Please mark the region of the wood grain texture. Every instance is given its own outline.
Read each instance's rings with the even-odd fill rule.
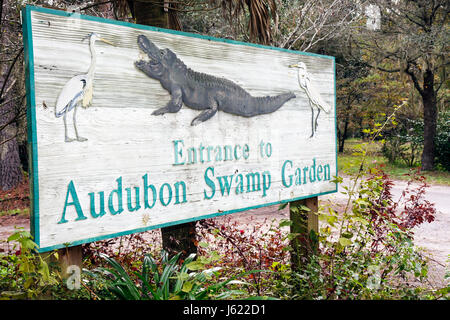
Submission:
[[[335,91],[334,60],[329,58],[217,41],[105,23],[32,11],[31,15],[35,85],[37,154],[39,185],[39,211],[40,247],[45,248],[57,247],[65,243],[79,243],[89,239],[99,239],[155,226],[292,199],[336,191],[336,185],[329,181],[313,182],[287,188],[282,185],[281,168],[287,159],[293,162],[292,174],[297,167],[311,166],[315,158],[316,166],[329,164],[332,178],[336,173]],[[254,96],[274,95],[292,91],[298,96],[284,105],[275,113],[247,118],[219,112],[211,119],[194,127],[190,126],[192,119],[200,113],[185,106],[177,113],[160,116],[151,116],[153,111],[164,106],[171,98],[158,81],[148,78],[133,65],[140,55],[136,40],[139,34],[144,34],[160,48],[169,48],[191,69],[234,81]],[[90,61],[89,42],[80,40],[94,32],[114,43],[116,48],[97,41],[97,67],[95,72],[92,107],[77,109],[77,125],[79,133],[88,141],[65,143],[63,120],[55,117],[54,108],[60,90],[71,77],[87,72]],[[174,165],[174,140],[183,140],[185,153],[188,147],[236,145],[249,145],[249,158],[230,161],[214,161],[192,164]],[[252,173],[270,171],[271,185],[264,197],[260,191],[236,194],[234,182],[230,194],[222,196],[218,179],[215,180],[215,196],[209,200],[204,196],[211,191],[205,182],[205,169],[213,167],[215,177]],[[333,109],[329,114],[320,113],[316,135],[311,139],[311,111],[307,97],[299,88],[296,69],[287,67],[300,61],[305,63],[321,96]],[[145,209],[143,203],[143,177],[145,173],[159,194],[161,185],[168,182],[173,192],[171,203],[165,206],[158,200],[152,209]],[[86,220],[75,221],[77,214],[73,206],[67,206],[66,223],[60,223],[69,184],[72,180]],[[108,195],[117,185],[116,180],[122,178],[124,211],[114,216],[108,212]],[[89,193],[94,192],[98,206],[100,191],[105,191],[106,214],[98,218],[91,217]],[[140,210],[128,212],[125,188],[131,188],[134,206],[134,187],[140,187]],[[174,184],[182,180],[187,186],[186,203],[175,204]],[[258,148],[261,141],[272,143],[271,158],[262,157]],[[168,202],[167,187],[163,194]],[[72,128],[70,115],[67,128]],[[50,108],[43,108],[44,101]]]

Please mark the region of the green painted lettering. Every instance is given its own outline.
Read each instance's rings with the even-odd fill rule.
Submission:
[[[178,204],[187,202],[186,197],[186,185],[184,181],[179,181],[174,184],[175,188],[175,203],[173,204]],[[180,200],[180,185],[182,188],[183,201],[181,203]]]
[[[148,181],[148,177],[146,173],[142,178],[143,178],[144,186],[144,205],[145,209],[151,209],[155,205],[157,196],[156,188],[151,184],[149,186]],[[152,204],[149,204],[149,197],[148,190],[151,189],[152,191],[152,196],[153,200]]]
[[[104,191],[100,191],[99,193],[98,191],[100,198],[99,196],[100,202],[100,209],[98,213],[96,212],[95,207],[95,193],[93,192],[88,194],[90,197],[90,211],[91,215],[93,218],[97,218],[102,216],[106,214],[105,207],[104,203],[105,203],[104,195]]]
[[[317,169],[317,180],[320,181],[322,180],[321,173],[322,175],[323,169],[322,165],[319,165]]]
[[[229,175],[231,176],[223,176],[217,177],[217,179],[219,182],[220,188],[222,195],[223,197],[225,193],[225,191],[228,196],[230,191],[230,190],[232,183],[232,182],[234,175]]]
[[[131,192],[131,188],[127,188],[125,189],[127,192],[127,205],[128,211],[132,212],[135,211],[139,210],[141,208],[140,201],[139,197],[140,189],[139,187],[134,187],[135,191],[135,198],[136,200],[134,208],[132,205]]]
[[[218,145],[215,149],[215,152],[216,156],[215,161],[222,161],[222,148],[219,146]]]
[[[197,156],[196,149],[194,147],[190,147],[189,149],[188,147],[188,164],[193,164],[197,163]]]
[[[240,158],[240,154],[239,156],[237,151],[239,147],[240,150],[241,148],[241,147],[238,143],[236,146],[235,144],[234,151],[234,156],[236,160],[239,160]]]
[[[282,183],[284,187],[289,187],[292,185],[293,181],[292,182],[293,178],[292,175],[289,175],[289,182],[286,181],[286,165],[289,164],[291,168],[292,166],[292,161],[288,160],[286,160],[283,164],[281,172],[282,179]]]
[[[260,175],[257,171],[256,173],[249,173],[246,175],[247,179],[247,193],[256,191],[260,191]],[[251,184],[250,182],[251,179]]]
[[[308,167],[304,167],[303,170],[303,175],[304,181],[303,179],[303,184],[306,184],[307,180],[306,182],[307,177],[307,173],[306,172],[308,171]]]
[[[200,162],[203,163],[204,163],[203,155],[203,151],[205,148],[202,144],[201,142],[199,148],[199,152]]]
[[[160,201],[163,206],[167,206],[171,202],[172,198],[172,191],[171,186],[167,183],[165,183],[161,186],[159,195]],[[164,187],[167,187],[168,191],[168,194],[167,201],[164,200]]]
[[[230,145],[225,145],[224,149],[225,151],[225,156],[224,161],[233,160],[232,157],[232,146]]]
[[[205,189],[204,192],[204,199],[208,199],[208,200],[213,198],[215,193],[215,186],[214,181],[209,178],[208,175],[209,170],[212,174],[213,177],[214,175],[214,168],[212,167],[208,167],[205,171],[204,178],[205,182],[207,185],[211,190],[211,195],[207,195],[207,193]]]
[[[73,205],[75,209],[77,214],[77,218],[74,220],[77,221],[83,220],[87,219],[83,214],[82,210],[77,194],[73,181],[70,181],[67,191],[66,196],[64,207],[61,219],[58,223],[59,224],[69,222],[65,219],[66,211],[68,206]],[[69,193],[72,199],[72,202],[68,202],[69,195]]]
[[[122,177],[119,177],[116,181],[118,186],[117,189],[115,189],[110,193],[108,201],[108,207],[111,214],[114,215],[119,214],[123,212],[123,208],[122,191]],[[113,199],[115,193],[117,195],[118,203],[117,201],[118,205],[117,211],[114,207],[114,204]]]
[[[316,181],[316,161],[314,157],[313,160],[313,164],[310,168],[309,173],[309,181],[312,183]],[[313,173],[313,178],[312,176]]]
[[[329,181],[331,178],[330,170],[330,166],[331,165],[327,164],[325,165],[324,166],[324,179],[325,181]]]
[[[270,187],[271,183],[271,176],[269,171],[264,171],[263,174],[263,193],[262,197],[265,197],[267,195],[267,191]]]
[[[244,187],[243,176],[242,174],[238,174],[236,177],[236,182],[239,184],[236,186],[235,193],[237,194],[244,193]]]
[[[295,174],[295,185],[301,185],[301,169],[299,168],[297,168]]]
[[[183,157],[182,150],[183,149],[179,148],[178,144],[181,143],[181,145],[184,145],[183,140],[175,140],[173,141],[174,147],[174,165],[183,165],[185,162],[185,160],[181,161]],[[180,159],[178,158],[179,156],[180,158]]]
[[[243,147],[243,157],[245,160],[249,158],[249,151],[250,149],[248,145],[246,143]]]
[[[208,146],[207,148],[207,152],[208,158],[207,162],[210,162],[211,160],[211,153],[214,148],[213,146]]]

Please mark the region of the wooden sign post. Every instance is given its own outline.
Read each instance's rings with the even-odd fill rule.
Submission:
[[[318,196],[306,199],[290,202],[290,219],[292,223],[291,225],[290,232],[297,235],[291,241],[292,252],[291,253],[291,265],[293,269],[299,270],[303,266],[307,264],[312,253],[317,251],[317,236],[319,231],[318,222]]]
[[[28,110],[28,133],[31,164],[30,176],[32,201],[31,230],[41,252],[75,246],[85,243],[199,220],[271,205],[305,200],[308,207],[312,198],[337,191],[337,185],[332,181],[337,172],[335,105],[335,63],[332,57],[226,40],[35,7],[27,6],[23,11],[23,19]]]

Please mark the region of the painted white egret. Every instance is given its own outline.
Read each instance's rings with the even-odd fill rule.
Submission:
[[[114,46],[114,44],[109,41],[102,38],[95,32],[88,35],[84,40],[88,37],[91,56],[91,63],[87,72],[87,73],[74,76],[65,84],[58,96],[55,109],[55,116],[58,118],[62,116],[63,118],[65,133],[65,142],[70,142],[75,140],[80,141],[85,141],[88,139],[79,136],[76,124],[76,112],[78,105],[80,105],[85,108],[89,107],[91,105],[93,96],[93,82],[96,63],[95,41],[98,40]],[[73,122],[76,138],[76,139],[69,138],[66,121],[67,114],[72,111],[73,109]],[[45,102],[43,102],[45,108],[46,107]]]
[[[319,114],[321,109],[327,114],[331,111],[331,107],[321,98],[318,90],[311,84],[310,77],[307,71],[305,63],[301,62],[297,64],[292,65],[288,66],[298,68],[298,81],[300,86],[305,92],[309,100],[312,113],[311,123],[312,127],[312,133],[310,137],[313,137],[317,129],[317,122]],[[314,120],[314,108],[318,110],[316,118]]]

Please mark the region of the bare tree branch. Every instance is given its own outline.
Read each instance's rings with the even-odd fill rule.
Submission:
[[[352,2],[339,0],[326,1],[320,0],[308,0],[304,1],[298,1],[288,2],[283,9],[286,13],[284,19],[288,24],[282,27],[290,29],[285,37],[278,31],[281,38],[278,42],[279,46],[289,49],[294,48],[298,50],[307,51],[322,42],[343,35],[345,30],[354,24],[362,18],[361,14],[358,11],[359,7]],[[291,16],[294,20],[294,25],[289,21]]]
[[[21,48],[15,57],[8,70],[1,89],[0,92],[0,98],[2,97],[7,83],[8,83],[9,78],[16,62],[21,55],[23,51],[23,47],[21,47]]]
[[[424,94],[424,92],[422,87],[421,87],[419,82],[416,76],[413,71],[410,70],[411,63],[407,63],[407,65],[404,71],[406,73],[409,75],[413,82],[414,86],[420,94],[422,97]]]

